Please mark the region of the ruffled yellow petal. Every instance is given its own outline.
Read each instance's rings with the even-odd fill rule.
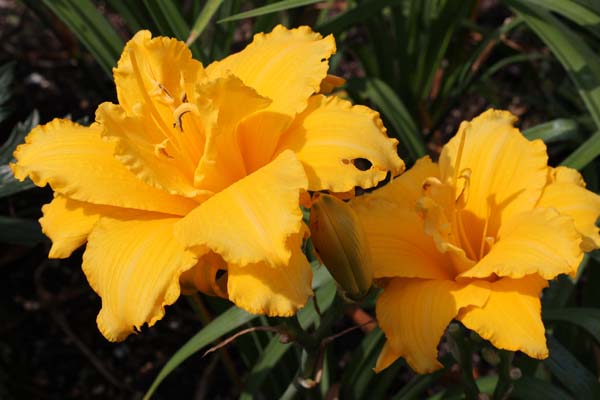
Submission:
[[[379,355],[374,368],[374,372],[380,372],[388,367],[395,362],[398,358],[402,357],[402,354],[394,350],[390,345],[388,341],[386,341]]]
[[[491,292],[487,303],[483,306],[468,307],[461,311],[458,318],[465,326],[477,332],[480,336],[489,341],[497,348],[513,351],[521,351],[533,358],[542,359],[548,357],[548,350],[546,345],[545,332],[541,317],[541,306],[539,298],[540,292],[548,284],[545,280],[535,275],[519,279],[504,278],[491,284]]]
[[[572,217],[576,228],[583,238],[581,245],[584,251],[588,252],[600,247],[600,235],[596,222],[600,214],[600,196],[586,189],[585,184],[580,174],[575,170],[565,167],[560,167],[553,170],[553,182],[546,187],[538,203],[537,207],[555,208],[560,214]]]
[[[42,207],[43,216],[39,221],[42,228],[42,232],[52,240],[52,246],[49,253],[49,258],[66,258],[70,256],[72,252],[85,243],[89,234],[96,223],[101,216],[110,216],[129,213],[130,210],[115,207],[99,205],[74,200],[57,193],[52,201]]]
[[[204,154],[195,171],[194,183],[198,187],[216,192],[220,191],[244,177],[250,172],[246,170],[244,158],[246,150],[251,151],[270,144],[259,141],[258,137],[251,141],[251,148],[247,149],[241,146],[237,130],[238,125],[243,119],[251,114],[268,106],[271,101],[257,94],[255,90],[244,85],[236,76],[229,76],[217,79],[199,87],[197,91],[199,96],[199,112],[203,117],[208,128]]]
[[[307,300],[313,293],[311,288],[312,272],[310,265],[301,250],[302,238],[302,233],[291,235],[288,241],[288,247],[291,253],[291,257],[288,263],[278,265],[274,268],[266,262],[262,262],[241,266],[230,264],[228,268],[228,292],[230,300],[239,307],[251,313],[287,317],[294,315],[300,308],[304,306]]]
[[[281,25],[279,25],[269,34],[260,33],[254,36],[253,42],[240,52],[207,66],[207,74],[212,78],[219,77],[230,72],[237,76],[247,85],[255,89],[260,95],[265,96],[273,100],[269,110],[293,115],[303,110],[309,97],[319,91],[321,82],[327,75],[329,57],[336,51],[335,41],[331,34],[325,38],[305,26],[289,30]]]
[[[448,324],[458,313],[462,308],[472,305],[483,306],[487,300],[490,292],[488,282],[475,282],[468,284],[461,284],[447,280],[429,280],[396,278],[390,281],[377,301],[376,312],[379,324],[386,336],[388,345],[395,354],[404,357],[410,366],[418,373],[426,373],[436,370],[442,366],[437,360],[437,346]],[[383,359],[382,366],[387,363]]]
[[[307,184],[305,174],[301,164],[290,150],[282,153],[271,163],[216,194],[186,216],[176,227],[175,232],[178,239],[188,248],[209,248],[223,257],[227,263],[242,266],[254,263],[265,262],[274,267],[287,263],[292,253],[286,244],[289,235],[301,231],[302,215],[299,205],[300,191],[306,189]]]
[[[149,117],[145,107],[141,107],[127,114],[122,106],[109,103],[102,103],[96,113],[96,119],[103,126],[102,136],[115,141],[115,157],[142,181],[152,186],[174,195],[179,195],[187,197],[195,197],[202,193],[198,188],[194,187],[193,174],[204,146],[198,141],[203,138],[202,131],[195,140],[191,132],[181,132],[171,123],[163,128],[159,126]],[[189,143],[184,144],[185,138],[190,138]]]
[[[127,42],[117,66],[113,71],[119,104],[129,113],[135,109],[136,104],[151,102],[158,113],[147,116],[153,119],[159,117],[166,118],[165,123],[171,125],[172,110],[184,101],[184,97],[189,101],[195,101],[193,90],[196,83],[206,79],[206,75],[200,62],[194,60],[188,47],[182,42],[172,38],[164,37],[151,38],[151,33],[143,29]]]
[[[385,178],[389,170],[395,176],[404,170],[404,164],[396,152],[397,140],[388,138],[378,113],[364,106],[352,106],[350,102],[339,98],[317,95],[310,98],[308,106],[295,120],[283,135],[279,144],[279,149],[292,149],[305,166],[309,180],[309,190],[330,190],[336,192],[345,192],[357,186],[367,188],[372,187]],[[356,159],[365,159],[370,165],[363,166],[357,163]]]
[[[200,257],[197,264],[192,268],[183,273],[180,279],[181,287],[183,293],[193,293],[199,290],[208,295],[228,298],[227,291],[227,265],[219,255],[213,252],[209,252]]]
[[[353,199],[350,203],[356,211],[367,234],[367,242],[371,250],[375,278],[390,277],[407,277],[437,279],[450,279],[452,270],[451,259],[437,249],[433,237],[424,231],[423,218],[417,214],[417,200],[423,195],[423,186],[429,177],[438,178],[440,168],[427,157],[423,157],[417,161],[413,167],[393,180],[388,184],[370,193]]]
[[[426,184],[426,179],[431,177],[435,178],[439,178],[439,167],[437,163],[432,162],[430,158],[427,156],[420,159],[409,169],[394,179],[388,184],[362,197],[357,198],[358,202],[360,198],[383,199],[406,208],[415,209],[417,201],[423,194],[423,185]]]
[[[102,299],[102,308],[97,318],[98,327],[104,336],[110,341],[120,341],[146,324],[151,326],[165,314],[164,306],[174,303],[180,295],[179,279],[181,274],[196,263],[196,256],[187,250],[173,237],[173,227],[179,218],[164,218],[160,219],[139,213],[137,217],[125,220],[101,218],[91,232],[83,259],[83,269],[91,286]]]
[[[440,159],[440,167],[443,182],[452,180],[466,170],[470,170],[468,198],[462,216],[464,226],[468,227],[467,234],[474,250],[478,251],[484,236],[495,236],[500,226],[515,214],[529,210],[534,207],[546,182],[547,170],[547,159],[546,148],[541,140],[530,142],[512,125],[516,119],[510,112],[489,110],[469,122],[463,122],[456,136],[444,147]],[[464,147],[461,152],[461,141],[464,134]]]
[[[267,164],[274,158],[280,137],[284,130],[290,125],[292,118],[288,115],[266,111],[260,111],[246,118],[237,126],[237,138],[244,161],[245,169],[248,174],[253,172]]]
[[[519,278],[536,273],[545,279],[552,279],[562,273],[575,274],[582,257],[582,252],[580,248],[581,237],[575,228],[572,218],[560,214],[554,209],[539,208],[517,215],[511,220],[501,226],[497,240],[488,254],[484,257],[471,269],[463,273],[460,277],[475,278],[486,278],[495,275],[503,277]]]
[[[113,156],[114,144],[102,140],[100,136],[101,128],[96,124],[89,127],[84,127],[67,120],[56,119],[48,124],[34,128],[26,138],[26,143],[18,147],[14,154],[17,163],[11,165],[16,178],[22,180],[29,176],[36,185],[43,186],[49,183],[54,191],[76,200],[98,204],[160,212],[177,215],[185,215],[198,204],[194,201],[167,193],[149,186],[138,179]]]

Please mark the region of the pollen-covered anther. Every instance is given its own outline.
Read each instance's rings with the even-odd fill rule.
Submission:
[[[468,201],[469,195],[471,176],[471,169],[467,168],[461,171],[456,183],[457,188],[456,193],[456,206],[460,209],[464,209]]]
[[[194,114],[199,115],[198,107],[194,104],[188,103],[183,103],[177,107],[174,111],[174,122],[173,126],[178,128],[181,131],[183,131],[183,127],[182,120],[183,115],[189,112]]]
[[[175,158],[169,154],[167,150],[167,144],[169,143],[169,139],[165,139],[160,143],[154,145],[154,154],[157,158],[166,157],[170,159],[171,159]]]
[[[171,105],[174,103],[174,99],[165,86],[161,83],[157,81],[154,81],[154,87],[149,93],[150,96],[157,98],[163,102],[167,104]]]

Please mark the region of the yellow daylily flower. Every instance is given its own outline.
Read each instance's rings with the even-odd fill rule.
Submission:
[[[96,112],[96,122],[87,128],[66,120],[55,120],[33,130],[15,152],[14,175],[21,180],[29,177],[39,186],[50,185],[55,193],[54,200],[43,207],[42,229],[52,242],[49,258],[65,258],[87,241],[82,265],[91,287],[102,297],[102,308],[97,318],[99,329],[109,341],[121,340],[146,323],[151,326],[164,315],[164,306],[174,303],[182,290],[197,290],[227,298],[249,312],[288,317],[304,305],[311,293],[311,269],[300,248],[307,233],[299,203],[306,190],[344,192],[357,186],[372,187],[385,178],[387,173],[400,174],[404,166],[396,153],[397,141],[387,137],[378,113],[364,106],[353,106],[347,101],[318,93],[322,85],[328,90],[344,81],[327,76],[329,57],[336,51],[333,36],[324,37],[306,27],[290,29],[278,25],[271,33],[255,35],[253,42],[242,51],[203,68],[182,41],[163,37],[152,38],[149,31],[138,32],[126,45],[114,73],[119,104],[103,103]],[[365,171],[353,167],[352,159],[367,158],[373,166]]]
[[[563,167],[552,168],[547,165],[546,147],[541,140],[529,141],[513,125],[517,118],[505,111],[490,110],[469,122],[463,122],[457,134],[443,149],[438,164],[423,157],[408,171],[379,190],[350,201],[367,233],[367,242],[372,255],[374,276],[383,284],[384,290],[377,302],[376,310],[378,321],[387,338],[375,368],[378,372],[403,356],[415,371],[425,374],[442,366],[437,359],[437,345],[449,322],[455,318],[498,348],[523,352],[532,357],[542,359],[548,356],[539,296],[547,281],[561,274],[575,275],[584,252],[600,247],[600,236],[595,223],[600,214],[600,196],[588,191],[578,171]]]

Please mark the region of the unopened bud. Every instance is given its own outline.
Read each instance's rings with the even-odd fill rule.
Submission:
[[[355,212],[347,203],[331,195],[321,194],[312,205],[310,221],[311,235],[314,247],[321,260],[349,299],[357,301],[362,299],[369,291],[372,285],[373,277],[370,254],[366,242],[366,236]]]

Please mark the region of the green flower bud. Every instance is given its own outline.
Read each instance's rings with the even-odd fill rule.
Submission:
[[[312,203],[310,219],[311,237],[316,252],[323,263],[349,299],[357,301],[365,297],[372,285],[373,277],[370,254],[366,242],[365,234],[356,214],[352,208],[345,202],[333,196],[321,193],[318,198]]]

